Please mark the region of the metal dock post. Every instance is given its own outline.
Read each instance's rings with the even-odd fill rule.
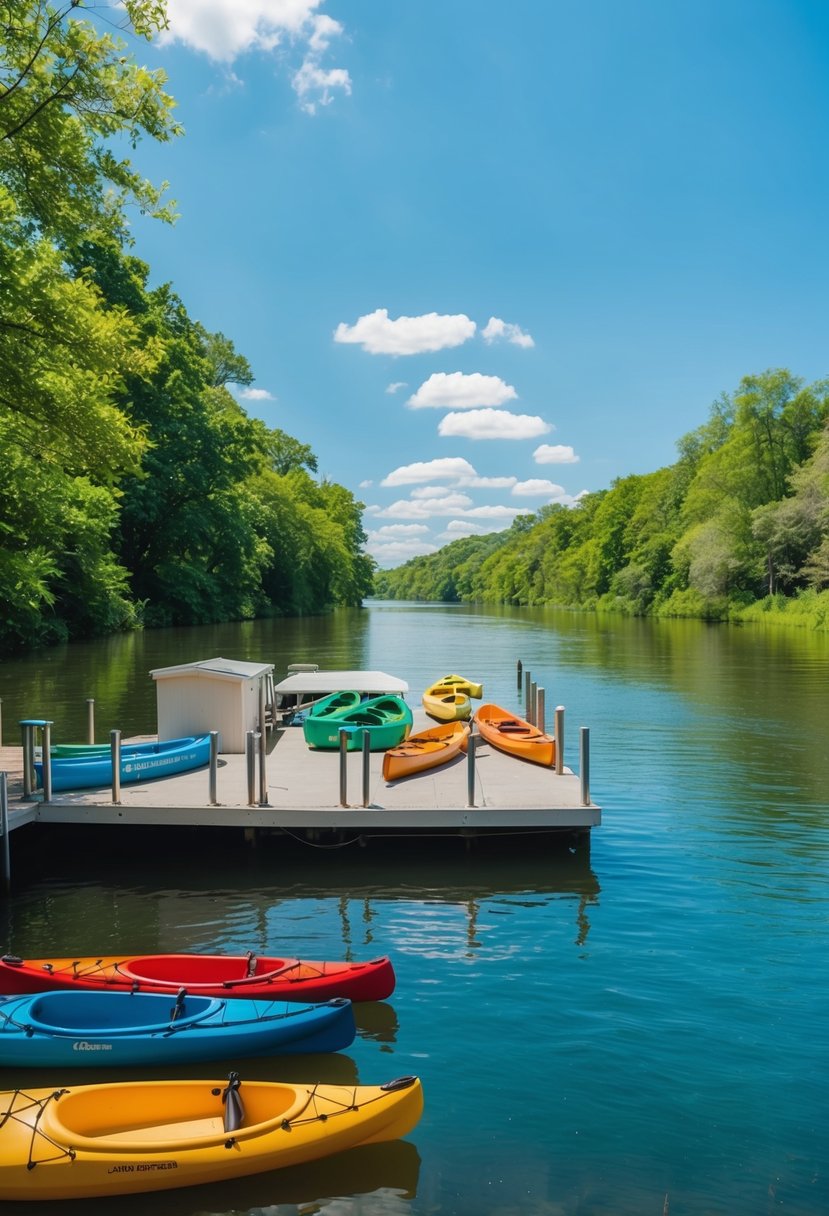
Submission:
[[[245,736],[245,751],[247,783],[247,797],[248,805],[255,805],[256,801],[255,788],[255,751],[254,732],[251,730],[247,730]]]
[[[347,792],[347,754],[349,731],[347,728],[340,728],[338,733],[339,741],[339,770],[340,800],[339,805],[344,808],[348,807]]]
[[[217,792],[218,737],[218,731],[209,731],[210,739],[209,768],[209,803],[214,806],[218,805]]]
[[[476,741],[477,737],[475,733],[471,731],[467,741],[467,807],[471,808],[475,808],[475,761]]]
[[[364,728],[362,734],[362,788],[363,800],[362,804],[364,808],[370,806],[370,733],[368,729]]]
[[[121,801],[121,730],[110,730],[110,741],[112,776],[112,802],[119,805]]]
[[[4,889],[8,893],[11,887],[11,872],[8,809],[8,788],[7,773],[3,770],[0,774],[0,829],[3,839],[3,873]]]
[[[555,712],[555,770],[557,775],[562,775],[564,770],[564,715],[565,711],[564,706],[557,706]]]
[[[582,806],[591,806],[590,787],[590,730],[586,727],[580,727],[580,791]]]

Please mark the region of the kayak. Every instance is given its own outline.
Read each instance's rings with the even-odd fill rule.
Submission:
[[[55,990],[32,995],[0,997],[0,1067],[156,1066],[249,1056],[338,1051],[352,1044],[356,1031],[351,1001],[343,998],[312,1005],[194,996],[182,989],[176,996],[141,992]]]
[[[462,721],[470,718],[472,710],[469,694],[441,683],[436,683],[427,688],[423,694],[422,701],[423,707],[428,715],[440,721]]]
[[[456,674],[450,674],[443,677],[436,683],[446,687],[454,688],[455,691],[466,693],[471,698],[478,699],[482,698],[483,684],[472,682],[461,676]]]
[[[364,731],[369,733],[369,751],[384,751],[401,743],[408,735],[413,724],[412,710],[403,699],[393,694],[365,699],[357,708],[342,713],[328,721],[326,730],[319,735],[311,746],[324,749],[338,748],[340,730],[347,730],[347,751],[362,750]]]
[[[424,731],[411,735],[398,746],[387,751],[383,760],[383,777],[388,783],[445,763],[465,749],[471,728],[464,722],[456,721],[437,725]]]
[[[120,781],[126,783],[152,779],[190,770],[208,764],[210,755],[210,734],[139,745],[126,745],[122,747]],[[50,748],[51,785],[54,791],[67,790],[112,785],[112,766],[111,749],[105,746],[100,750],[94,745],[90,752],[56,757]],[[38,784],[43,785],[42,759],[34,762]]]
[[[94,744],[53,744],[50,748],[50,754],[51,758],[88,757],[100,755],[111,756],[111,744],[107,742]],[[142,742],[121,742],[121,749],[122,756],[127,754],[134,755],[155,753],[159,746],[159,741],[153,740]],[[168,746],[172,743],[191,742],[197,737],[193,736],[183,740],[162,741],[161,746]],[[35,753],[35,759],[40,762],[41,756],[41,748],[36,748]]]
[[[555,739],[523,719],[517,718],[506,710],[494,704],[485,704],[478,708],[474,718],[483,740],[499,750],[522,759],[544,766],[552,766],[555,762]]]
[[[232,1072],[225,1081],[148,1081],[0,1091],[0,1200],[44,1200],[86,1198],[171,1189],[225,1180],[313,1161],[361,1145],[397,1139],[412,1131],[424,1109],[420,1079],[405,1076],[378,1086],[242,1081]]]
[[[328,746],[326,741],[332,730],[331,722],[346,713],[359,707],[362,699],[360,693],[355,690],[346,690],[333,693],[317,702],[305,711],[303,722],[304,741],[310,746]]]
[[[244,956],[179,954],[32,959],[25,960],[11,954],[0,957],[0,992],[12,994],[48,991],[54,989],[114,990],[177,993],[182,986],[190,993],[214,997],[318,1002],[344,997],[354,1001],[384,1000],[394,991],[395,977],[391,961],[386,955],[365,963],[317,962],[288,958],[258,958],[251,952]]]

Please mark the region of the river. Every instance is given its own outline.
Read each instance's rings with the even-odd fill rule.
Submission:
[[[567,763],[577,768],[578,726],[591,727],[591,793],[604,812],[588,852],[467,853],[457,840],[413,848],[285,851],[275,841],[256,851],[211,837],[204,848],[171,845],[153,831],[135,851],[83,836],[84,848],[57,847],[47,834],[36,865],[22,866],[2,913],[2,948],[29,956],[167,950],[291,952],[310,958],[393,956],[399,983],[388,1003],[358,1007],[359,1039],[338,1056],[256,1061],[255,1076],[371,1083],[414,1072],[423,1079],[426,1106],[422,1122],[403,1142],[237,1183],[118,1200],[119,1216],[249,1213],[259,1216],[683,1216],[825,1216],[829,1209],[829,983],[829,637],[802,632],[518,609],[377,602],[333,617],[158,631],[56,649],[0,666],[4,742],[16,743],[19,717],[50,717],[55,739],[84,738],[87,697],[95,697],[98,738],[115,726],[128,734],[155,731],[153,668],[219,656],[275,662],[277,677],[291,661],[315,661],[322,667],[380,669],[409,680],[413,700],[433,679],[452,670],[483,681],[485,697],[518,710],[517,660],[545,690],[546,706],[566,706]],[[64,1212],[110,1212],[111,1200],[64,1205]],[[38,1205],[6,1204],[3,1211],[35,1214]],[[79,1072],[40,1085],[92,1080]]]

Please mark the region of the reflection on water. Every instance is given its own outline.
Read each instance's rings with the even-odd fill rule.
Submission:
[[[288,1175],[118,1203],[127,1216],[217,1213],[445,1216],[676,1216],[826,1215],[829,1210],[829,1126],[825,1114],[829,827],[829,636],[509,608],[381,604],[328,618],[152,633],[3,665],[0,683],[8,742],[17,716],[53,716],[64,738],[82,735],[86,696],[97,696],[101,729],[153,730],[155,707],[149,668],[216,655],[274,661],[279,672],[292,661],[384,670],[408,680],[415,696],[444,671],[484,679],[486,699],[518,709],[517,659],[545,689],[547,706],[566,705],[565,757],[576,768],[579,724],[591,727],[591,789],[604,814],[588,852],[509,851],[499,842],[467,852],[457,842],[313,851],[274,836],[253,851],[226,833],[73,830],[71,835],[27,829],[14,837],[14,896],[0,905],[0,947],[28,956],[168,950],[287,952],[308,958],[393,956],[398,986],[387,1002],[355,1008],[358,1036],[347,1052],[312,1062],[320,1078],[371,1083],[414,1072],[424,1080],[425,1116],[402,1148],[416,1163],[413,1182],[379,1145],[374,1176],[340,1178],[337,1161],[306,1168],[297,1190],[280,1189]],[[307,1058],[239,1062],[264,1077],[306,1079]]]
[[[226,1216],[235,1213],[248,1213],[252,1216],[389,1216],[405,1216],[412,1211],[410,1201],[416,1196],[421,1162],[416,1146],[404,1140],[386,1144],[366,1145],[317,1162],[260,1175],[167,1192],[90,1200],[61,1201],[58,1208],[55,1203],[4,1203],[3,1210],[7,1216],[88,1216],[107,1216],[117,1210],[119,1216]]]

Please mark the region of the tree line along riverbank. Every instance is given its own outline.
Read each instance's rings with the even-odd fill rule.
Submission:
[[[362,507],[345,487],[317,477],[316,455],[303,442],[248,415],[228,387],[244,388],[254,381],[250,366],[225,335],[206,331],[169,284],[150,288],[150,268],[131,254],[130,209],[170,223],[174,205],[121,154],[145,138],[165,142],[182,137],[162,73],[139,66],[110,26],[74,3],[56,7],[26,1],[15,5],[0,46],[0,450],[0,653],[151,625],[191,624],[320,611],[331,605],[358,605],[371,588],[373,564],[363,551]],[[166,26],[165,5],[157,0],[126,0],[120,27],[138,44]]]
[[[734,394],[724,394],[712,405],[707,423],[678,440],[678,461],[656,472],[619,478],[606,490],[584,495],[575,509],[549,504],[534,515],[520,515],[506,532],[464,538],[375,577],[375,594],[387,598],[561,606],[632,614],[724,620],[771,620],[819,629],[829,628],[829,380],[808,385],[786,369],[775,369],[744,377]]]

